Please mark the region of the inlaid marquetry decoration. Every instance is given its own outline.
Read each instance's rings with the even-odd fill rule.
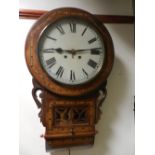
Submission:
[[[107,95],[106,87],[107,83],[107,79],[112,69],[114,60],[114,53],[112,39],[106,27],[93,15],[83,10],[75,8],[60,8],[48,12],[41,17],[33,26],[30,30],[27,37],[25,47],[25,57],[28,68],[33,78],[33,85],[32,94],[38,108],[40,108],[39,117],[46,130],[44,136],[47,144],[52,148],[60,148],[84,145],[93,145],[96,132],[95,125],[99,120],[102,112],[101,107]]]

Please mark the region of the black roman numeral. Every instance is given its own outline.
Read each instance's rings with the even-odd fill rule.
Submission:
[[[46,59],[46,63],[49,67],[50,68],[56,64],[56,60],[55,57],[53,57],[51,58],[47,60]]]
[[[59,30],[59,31],[61,34],[65,34],[65,33],[61,25],[59,25],[55,27]]]
[[[87,26],[83,31],[81,35],[83,36],[85,33],[87,29]]]
[[[92,49],[91,52],[92,55],[99,55],[100,53],[101,52],[97,49]]]
[[[96,41],[98,39],[95,37],[91,39],[87,42],[90,44]]]
[[[75,72],[71,70],[70,73],[70,79],[71,81],[75,81],[76,77],[75,76]]]
[[[76,23],[72,22],[73,23],[69,23],[71,32],[74,33],[76,33]]]
[[[88,73],[82,68],[83,73],[88,77]]]
[[[94,60],[90,59],[89,58],[88,65],[94,69],[96,68],[97,64]]]
[[[46,35],[46,37],[54,41],[58,40],[50,36]]]
[[[64,70],[65,69],[61,66],[60,66],[56,73],[57,77],[60,77],[61,78],[63,74]]]

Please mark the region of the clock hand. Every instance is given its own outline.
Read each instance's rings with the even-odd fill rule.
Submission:
[[[103,48],[93,48],[91,49],[83,49],[73,50],[76,52],[80,52],[87,51],[91,52],[89,51],[101,49]]]
[[[58,52],[60,55],[63,51],[65,51],[60,48],[47,48],[49,49],[44,49],[43,52],[46,53],[51,53]]]
[[[62,52],[67,52],[73,55],[75,55],[78,51],[78,53],[81,52],[89,52],[94,50],[103,49],[101,48],[97,48],[85,49],[81,49],[73,50],[75,49],[69,50],[68,50],[60,48],[47,48],[49,49],[44,49],[43,52],[46,53],[51,53],[58,52],[60,54],[64,53]]]
[[[50,49],[43,49],[42,52],[47,53],[54,53],[55,52],[53,48],[48,48]]]
[[[67,52],[71,54],[76,54],[76,52],[81,52],[85,51],[89,52],[93,50],[96,50],[101,49],[103,48],[99,48],[85,49],[79,49],[75,50],[73,49],[69,50],[58,48],[56,49],[55,50],[60,53],[61,52]]]
[[[80,54],[87,52],[91,52],[96,53],[97,51],[97,53],[101,52],[96,50],[101,49],[103,48],[93,48],[89,49],[81,49],[73,50],[75,49],[66,51],[72,54],[72,58],[74,58],[74,56],[78,53],[82,53]]]

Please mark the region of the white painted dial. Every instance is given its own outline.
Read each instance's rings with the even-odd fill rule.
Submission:
[[[98,32],[93,26],[86,22],[79,19],[73,18],[68,18],[57,21],[53,24],[49,25],[43,32],[39,40],[39,48],[38,46],[39,59],[44,70],[51,78],[60,83],[70,85],[75,85],[87,83],[96,77],[100,71],[102,67],[104,62],[105,52],[105,46],[103,40]]]

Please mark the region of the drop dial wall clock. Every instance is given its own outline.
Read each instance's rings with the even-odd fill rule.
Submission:
[[[27,37],[25,48],[25,55],[27,66],[33,77],[33,83],[34,87],[32,90],[32,94],[37,105],[41,110],[39,114],[40,119],[46,130],[44,135],[47,145],[53,148],[58,148],[82,145],[89,145],[94,143],[94,137],[96,133],[95,125],[99,119],[101,113],[100,108],[101,105],[106,96],[106,82],[112,68],[114,59],[113,44],[109,33],[103,24],[91,14],[83,10],[74,8],[61,8],[50,11],[41,17],[32,27]],[[41,101],[38,99],[37,92],[41,91],[40,95]]]

